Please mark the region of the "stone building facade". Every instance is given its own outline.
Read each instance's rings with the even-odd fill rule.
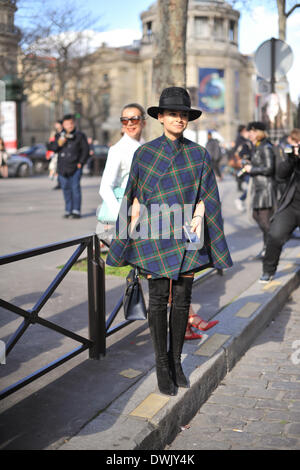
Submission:
[[[240,123],[245,123],[254,118],[255,93],[253,87],[255,72],[252,58],[241,54],[238,47],[238,31],[239,13],[223,0],[189,0],[186,48],[187,48],[187,87],[190,92],[193,104],[203,110],[201,118],[191,125],[192,137],[202,143],[199,136],[209,129],[216,129],[228,143],[235,139],[237,127]],[[152,78],[153,62],[156,52],[156,34],[161,26],[158,20],[156,1],[147,10],[141,13],[142,31],[142,40],[128,47],[114,48],[103,45],[95,51],[93,64],[87,72],[82,84],[82,89],[99,89],[99,95],[93,106],[102,106],[104,111],[95,119],[93,132],[90,122],[83,116],[88,114],[90,104],[87,93],[82,92],[80,105],[84,111],[80,120],[81,129],[89,136],[93,135],[102,144],[113,144],[120,136],[120,111],[124,104],[131,102],[138,102],[146,108],[151,105],[155,105],[152,89]],[[53,106],[47,101],[42,102],[39,97],[28,96],[24,105],[23,140],[24,144],[29,144],[34,140],[41,143],[47,140],[54,121],[58,116],[53,116]],[[154,120],[149,118],[145,130],[145,138],[150,139],[160,134],[161,128]],[[70,102],[68,111],[76,111],[74,103]],[[98,88],[101,82],[106,83],[106,87]],[[88,85],[84,87],[84,80]],[[34,119],[37,112],[38,118]]]
[[[17,71],[17,65],[18,45],[20,38],[20,31],[14,24],[14,16],[17,9],[16,4],[16,0],[0,0],[0,80],[6,75],[15,74]]]
[[[215,129],[223,136],[225,141],[230,142],[235,138],[237,126],[241,123],[245,123],[254,118],[254,107],[255,99],[253,85],[253,79],[255,72],[252,58],[241,54],[238,48],[238,23],[240,14],[223,0],[190,0],[189,4],[186,42],[187,60],[187,84],[194,106],[198,106],[203,112],[201,118],[192,125],[195,139],[201,130]],[[157,6],[155,2],[149,9],[141,14],[143,33],[140,50],[141,72],[145,89],[141,97],[142,103],[148,103],[151,95],[151,86],[152,64],[155,48],[155,37],[160,27],[157,20]]]
[[[235,137],[237,128],[240,123],[246,123],[254,118],[255,91],[253,87],[255,72],[252,58],[241,54],[238,48],[238,23],[240,14],[223,0],[189,0],[186,48],[187,48],[187,88],[189,89],[193,104],[203,110],[201,118],[190,125],[190,137],[196,139],[203,143],[203,136],[209,128],[218,131],[229,144]],[[157,5],[155,1],[148,9],[141,14],[142,28],[142,38],[137,47],[115,49],[113,50],[104,46],[97,51],[103,75],[109,77],[110,89],[110,112],[101,126],[103,132],[98,139],[113,142],[120,136],[119,116],[120,110],[125,103],[137,101],[145,107],[156,104],[152,88],[152,78],[153,62],[156,52],[156,35],[161,26],[158,21]],[[160,127],[154,120],[148,119],[145,131],[145,138],[153,138],[161,132]]]

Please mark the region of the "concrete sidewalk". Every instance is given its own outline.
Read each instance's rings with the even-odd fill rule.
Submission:
[[[245,352],[257,336],[272,320],[281,309],[294,289],[298,287],[300,278],[300,253],[298,248],[289,252],[289,258],[296,261],[282,263],[274,281],[264,286],[256,282],[239,297],[213,318],[220,322],[203,342],[185,342],[183,367],[190,380],[191,389],[180,389],[175,397],[168,397],[158,393],[154,368],[133,384],[131,388],[86,425],[78,434],[59,447],[61,450],[78,449],[126,450],[133,449],[161,449],[176,436],[181,426],[186,424],[194,415],[226,375]],[[138,367],[131,374],[140,374]]]
[[[274,320],[264,329],[260,333],[241,359],[227,375],[190,422],[182,427],[181,431],[172,443],[164,448],[173,454],[177,450],[188,450],[192,452],[204,450],[285,450],[294,451],[300,449],[300,317],[300,288],[297,288],[291,295],[289,300]]]
[[[192,303],[196,312],[206,319],[219,319],[219,324],[203,334],[202,340],[184,342],[183,367],[190,380],[191,389],[180,389],[175,397],[164,396],[158,392],[155,375],[154,358],[147,322],[135,322],[107,339],[107,356],[99,361],[89,360],[87,352],[80,355],[0,402],[0,449],[104,449],[108,450],[163,449],[196,412],[261,331],[272,319],[285,303],[289,295],[299,284],[300,264],[298,241],[289,242],[283,253],[278,273],[273,282],[264,287],[257,282],[261,272],[261,262],[250,260],[251,254],[259,251],[261,237],[256,226],[248,226],[243,215],[233,213],[231,202],[235,195],[229,180],[222,183],[226,231],[231,250],[234,254],[234,266],[222,276],[215,275],[203,283],[194,286]],[[1,219],[5,221],[1,235],[2,255],[93,232],[95,222],[94,213],[98,203],[98,182],[88,178],[83,180],[85,199],[83,218],[78,221],[67,221],[59,216],[63,211],[62,194],[51,190],[43,200],[46,180],[34,179],[20,182],[17,189],[12,186],[8,197],[1,200]],[[74,250],[68,249],[41,257],[7,265],[0,275],[1,297],[23,308],[31,308],[57,273],[57,267],[63,264]],[[32,325],[8,357],[7,364],[0,367],[1,389],[17,381],[74,348],[75,342],[38,325]],[[42,310],[42,316],[83,336],[88,336],[88,317],[86,273],[71,271]],[[124,279],[106,276],[106,312],[110,312],[124,291]],[[5,342],[20,324],[20,319],[1,309],[0,338]],[[121,311],[115,322],[124,320]],[[6,189],[12,183],[5,180]],[[147,286],[144,282],[145,293],[147,298]]]
[[[268,323],[275,317],[287,300],[291,292],[299,285],[300,273],[300,248],[287,248],[275,280],[265,286],[256,281],[252,285],[214,316],[220,323],[204,334],[202,340],[185,342],[183,353],[183,368],[190,381],[191,389],[179,389],[175,398],[160,394],[157,388],[153,352],[146,322],[135,322],[133,331],[109,346],[107,355],[102,361],[92,361],[82,357],[76,358],[17,392],[1,402],[1,449],[116,450],[163,449],[191,419]],[[27,359],[28,341],[20,345],[20,355],[24,354],[24,366],[33,361],[38,366],[41,356]],[[45,331],[35,331],[34,340],[45,341]],[[54,348],[55,353],[66,350],[70,345],[63,342]],[[75,313],[71,306],[66,320]]]

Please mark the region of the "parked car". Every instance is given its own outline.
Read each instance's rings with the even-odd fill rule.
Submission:
[[[26,157],[22,157],[18,155],[13,155],[9,156],[7,161],[8,171],[8,176],[11,177],[24,177],[31,176],[33,173],[33,164],[30,159]]]
[[[19,149],[15,155],[17,155],[21,157],[25,157],[29,158],[32,162],[34,167],[34,172],[36,173],[40,173],[44,172],[48,170],[49,162],[50,161],[46,159],[46,155],[47,149],[45,144],[40,143],[32,146]]]
[[[92,157],[90,157],[88,161],[86,166],[88,170],[88,174],[97,176],[102,174],[105,166],[106,161],[109,148],[109,147],[105,145],[95,144],[93,146],[94,153]]]

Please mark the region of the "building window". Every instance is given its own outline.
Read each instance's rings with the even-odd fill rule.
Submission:
[[[147,38],[151,43],[153,34],[152,25],[152,21],[150,21],[146,23],[146,34]]]
[[[63,101],[63,115],[70,114],[71,112],[71,105],[70,101],[66,99],[66,100]]]
[[[195,17],[195,35],[197,38],[202,37],[209,37],[209,28],[208,17],[202,17],[198,16],[200,17]]]
[[[218,39],[223,39],[224,37],[224,22],[223,18],[214,18],[214,25],[213,32],[213,36]]]
[[[102,104],[103,114],[107,117],[109,117],[110,113],[110,95],[108,93],[104,93],[102,96]]]
[[[230,20],[229,23],[229,41],[232,41],[232,43],[235,39],[235,22],[234,20]]]

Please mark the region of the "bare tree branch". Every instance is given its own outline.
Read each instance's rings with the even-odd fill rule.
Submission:
[[[287,12],[286,12],[285,16],[288,18],[293,12],[296,8],[300,7],[300,6],[299,2],[298,4],[296,4]]]
[[[20,44],[23,51],[22,60],[22,76],[26,91],[37,93],[54,103],[56,117],[62,116],[64,101],[75,102],[78,98],[78,83],[83,80],[84,70],[93,63],[93,59],[91,45],[92,33],[99,19],[82,8],[74,8],[74,2],[72,5],[62,4],[57,8],[51,7],[43,10],[42,15],[37,14],[29,26],[23,30],[23,36]]]

